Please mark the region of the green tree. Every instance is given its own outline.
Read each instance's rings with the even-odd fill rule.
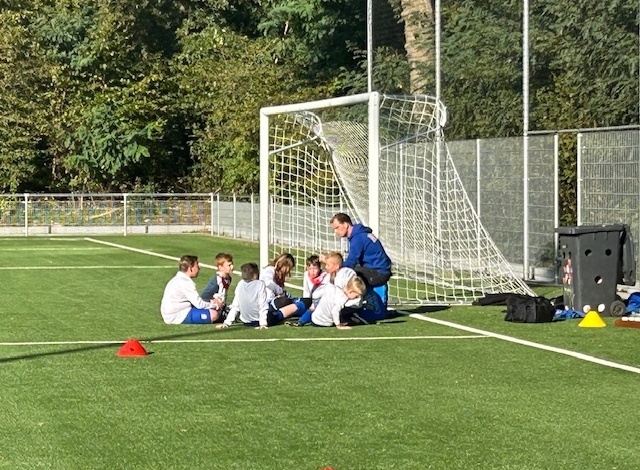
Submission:
[[[30,181],[37,187],[43,186],[51,178],[44,165],[46,140],[45,130],[50,114],[42,97],[42,91],[46,90],[48,81],[47,65],[43,57],[43,52],[39,45],[32,41],[27,26],[29,13],[5,9],[0,12],[0,105],[3,110],[0,120],[0,190],[4,192],[14,192],[26,190],[24,183]]]
[[[298,89],[302,84],[297,80],[289,67],[275,62],[271,54],[272,41],[264,38],[251,39],[227,28],[216,25],[211,25],[201,30],[193,31],[184,30],[181,38],[182,52],[175,57],[174,70],[181,90],[183,114],[189,124],[192,137],[190,145],[194,165],[187,185],[198,191],[250,192],[258,189],[259,118],[259,109],[263,106],[293,101],[306,95]]]

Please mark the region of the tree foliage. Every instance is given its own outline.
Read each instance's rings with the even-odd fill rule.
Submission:
[[[0,184],[3,191],[257,191],[258,185],[259,107],[361,92],[367,90],[366,2],[303,0],[83,0],[18,0],[0,4],[0,104],[5,111],[0,119]],[[638,5],[628,0],[594,3],[586,0],[530,1],[530,129],[553,129],[638,124]],[[448,139],[511,136],[522,134],[522,4],[513,0],[453,0],[442,7],[442,97],[449,110]],[[406,53],[390,35],[374,49],[373,88],[386,93],[405,93],[413,87]],[[396,26],[406,12],[423,12],[416,0],[390,0],[385,11],[395,12],[396,18],[387,18],[387,25]],[[424,50],[421,77],[433,88],[435,51]],[[429,44],[433,26],[424,18],[427,31],[419,36]],[[563,173],[570,182],[573,162],[566,160]],[[567,160],[571,142],[561,145]]]
[[[618,0],[607,3],[595,3],[585,0],[559,0],[554,2],[532,1],[529,18],[530,84],[530,129],[559,129],[619,125],[638,123],[638,4],[627,0]],[[523,133],[522,71],[523,49],[521,2],[510,0],[460,0],[447,5],[443,12],[443,97],[450,110],[451,119],[450,136],[467,138],[518,135]]]

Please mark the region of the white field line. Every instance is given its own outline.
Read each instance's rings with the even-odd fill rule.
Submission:
[[[175,261],[179,261],[179,258],[174,257],[146,250],[140,249],[135,248],[109,242],[99,240],[87,237],[86,236],[85,240],[90,242],[117,248],[135,252],[143,254],[148,255],[159,257]]]
[[[94,243],[96,243],[112,247],[152,256],[158,257],[178,262],[180,258],[174,257],[167,255],[146,250],[140,249],[118,244],[95,239],[86,237],[85,240]],[[215,266],[200,262],[200,266],[212,269],[215,269]],[[235,272],[233,273],[240,274],[240,272],[233,271]]]
[[[6,248],[0,248],[0,251],[5,251],[18,252],[25,251],[23,252],[34,251],[71,251],[96,251],[100,250],[104,252],[105,248],[99,247],[82,247],[84,248],[76,247],[66,247],[62,248],[59,246],[50,246],[48,247],[19,248],[12,247],[14,248],[4,247]]]
[[[281,341],[288,342],[334,341],[364,341],[387,340],[402,340],[453,339],[482,339],[488,337],[483,335],[455,335],[453,336],[405,336],[363,337],[306,338],[269,338],[207,339],[200,339],[152,340],[140,340],[141,343],[149,344],[160,343],[247,343],[270,342],[277,342]],[[103,341],[52,341],[30,342],[0,342],[0,346],[32,346],[55,345],[112,344],[123,344],[127,341],[119,341],[105,340]]]
[[[59,237],[54,237],[50,238],[40,238],[40,240],[50,242],[66,241],[79,242],[84,240],[83,238],[79,238]],[[15,241],[17,238],[14,236],[10,237],[0,237],[0,242],[6,242]]]
[[[168,266],[142,266],[130,265],[116,266],[98,265],[96,266],[38,266],[0,267],[0,270],[18,270],[22,271],[27,270],[63,270],[86,269],[163,269],[167,270]]]
[[[175,261],[179,261],[179,258],[173,257],[163,254],[141,249],[134,248],[128,246],[99,240],[87,237],[85,240],[95,243],[102,244],[108,246],[139,253],[151,256],[154,256],[172,260]],[[200,262],[200,266],[212,269],[215,269],[215,266],[208,264]],[[286,286],[292,288],[303,290],[300,286],[287,283]],[[237,275],[241,275],[240,271],[236,271],[238,270],[232,272]]]
[[[560,354],[572,357],[589,362],[638,374],[640,374],[640,368],[601,359],[593,356],[564,349],[517,338],[474,328],[446,321],[424,316],[420,314],[409,314],[410,317],[429,322],[473,333],[506,341],[543,350]]]

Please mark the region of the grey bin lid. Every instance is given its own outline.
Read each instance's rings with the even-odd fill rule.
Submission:
[[[604,232],[615,232],[613,231],[621,232],[625,231],[625,225],[621,224],[613,224],[609,225],[600,225],[578,226],[574,226],[556,227],[555,232],[561,235],[577,235],[593,233]]]

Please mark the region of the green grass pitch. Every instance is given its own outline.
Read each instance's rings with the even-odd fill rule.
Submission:
[[[606,328],[579,328],[577,319],[551,324],[525,325],[503,322],[503,307],[421,308],[413,311],[442,324],[407,315],[344,332],[334,329],[274,327],[260,331],[238,325],[222,331],[210,326],[165,326],[158,310],[165,283],[175,274],[178,256],[194,253],[208,267],[219,250],[233,253],[236,267],[258,259],[258,245],[200,235],[134,236],[0,239],[0,383],[0,469],[136,469],[319,470],[327,466],[337,470],[376,469],[427,470],[640,469],[640,452],[636,437],[640,415],[635,405],[640,377],[640,329],[616,328],[608,317]],[[143,357],[119,358],[115,353],[128,338],[138,338],[151,354]],[[214,271],[204,266],[196,283],[202,288]],[[559,287],[542,292],[559,294]]]

